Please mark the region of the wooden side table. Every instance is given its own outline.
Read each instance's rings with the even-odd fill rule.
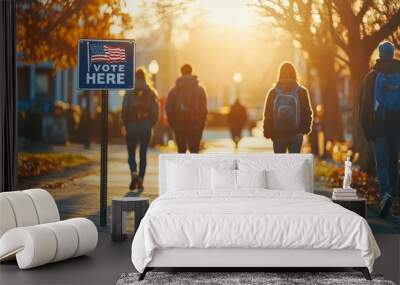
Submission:
[[[126,219],[127,213],[133,211],[135,212],[134,233],[135,234],[138,228],[140,223],[146,212],[149,206],[150,198],[138,197],[117,197],[112,199],[112,217],[111,236],[113,241],[123,241],[126,236]]]
[[[361,217],[366,218],[367,215],[366,214],[367,210],[366,199],[362,198],[355,198],[350,200],[348,199],[332,199],[333,202],[338,204],[347,209],[356,213],[361,216]]]

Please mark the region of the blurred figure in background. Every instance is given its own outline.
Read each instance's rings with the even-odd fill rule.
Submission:
[[[126,139],[128,154],[128,161],[131,173],[131,181],[129,187],[130,190],[135,190],[137,187],[139,191],[143,191],[143,184],[147,162],[147,151],[150,140],[152,127],[158,120],[158,115],[159,111],[156,92],[153,87],[148,84],[147,76],[143,68],[138,68],[135,74],[136,81],[135,84],[135,89],[132,91],[127,91],[123,99],[122,112],[122,118],[126,131]],[[139,144],[140,149],[139,154],[140,159],[139,166],[139,172],[137,172],[136,153],[136,149]]]
[[[167,100],[166,96],[158,96],[160,114],[159,112],[159,120],[156,124],[153,129],[153,135],[152,140],[150,145],[153,147],[153,146],[158,145],[168,145],[168,141],[173,140],[173,132],[169,124],[166,113],[165,109],[166,101]]]
[[[206,120],[207,112],[207,99],[204,89],[199,84],[197,77],[198,76],[192,75],[192,67],[188,64],[186,64],[181,67],[181,74],[183,75],[176,80],[176,84],[170,91],[167,98],[166,107],[166,111],[169,124],[174,130],[178,153],[186,153],[187,150],[192,153],[198,153],[200,148],[200,143]]]
[[[395,47],[391,42],[385,41],[378,46],[379,58],[373,68],[366,76],[363,83],[360,98],[360,123],[365,136],[368,140],[373,142],[381,199],[380,211],[380,216],[384,218],[388,216],[392,207],[392,213],[400,216],[399,171],[398,165],[400,145],[400,61],[394,58]]]
[[[271,89],[266,99],[264,114],[264,136],[273,140],[273,148],[275,153],[300,153],[303,141],[303,135],[309,134],[311,130],[313,118],[313,114],[307,89],[297,83],[297,73],[295,68],[291,62],[284,62],[280,67],[278,77],[278,81],[273,89]]]
[[[162,96],[160,99],[160,118],[159,122],[161,127],[162,127],[162,140],[164,145],[168,145],[169,140],[173,140],[173,132],[169,123],[168,120],[165,108],[166,104],[167,98],[166,96]],[[166,135],[166,139],[165,141],[165,137]]]
[[[246,109],[241,103],[239,98],[238,97],[230,108],[230,110],[228,114],[228,123],[231,135],[231,137],[235,145],[235,149],[239,148],[238,147],[239,141],[241,140],[242,136],[242,132],[246,125],[247,121],[248,118]]]
[[[90,95],[89,91],[84,91],[84,92],[81,96],[81,103],[80,101],[82,111],[80,120],[79,131],[80,137],[85,149],[90,149],[91,147],[92,125],[92,121],[90,107]]]

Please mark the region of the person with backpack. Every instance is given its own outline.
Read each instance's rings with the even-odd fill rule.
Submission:
[[[168,95],[165,109],[166,111],[168,121],[173,130],[174,130],[178,153],[186,153],[187,149],[191,153],[198,153],[200,149],[200,143],[205,124],[208,111],[207,110],[207,98],[204,90],[199,84],[197,77],[198,76],[192,75],[192,67],[188,64],[186,64],[181,67],[181,74],[183,75],[176,80],[176,84],[170,91]]]
[[[303,141],[303,135],[309,134],[311,130],[313,119],[313,114],[307,89],[297,83],[297,73],[295,68],[291,62],[285,62],[281,64],[278,76],[278,81],[273,88],[269,92],[265,104],[263,125],[264,127],[264,137],[272,139],[273,145],[273,149],[275,153],[300,153]]]
[[[379,57],[372,69],[365,77],[361,88],[359,113],[360,125],[367,140],[372,142],[374,151],[381,198],[380,211],[380,216],[384,218],[390,214],[390,210],[395,215],[400,215],[399,170],[398,165],[400,146],[400,61],[394,58],[395,47],[391,42],[385,41],[378,46]]]
[[[246,109],[241,103],[239,99],[236,99],[232,106],[231,105],[230,110],[228,114],[228,123],[231,135],[232,140],[233,140],[235,145],[235,149],[239,148],[238,147],[239,141],[240,141],[242,137],[242,133],[243,129],[246,125],[247,121],[248,118]]]
[[[126,131],[126,139],[128,155],[128,159],[131,175],[131,181],[129,187],[130,190],[135,190],[136,188],[140,191],[143,191],[143,184],[147,162],[147,151],[150,140],[152,127],[158,120],[159,109],[158,105],[156,92],[148,82],[145,70],[141,68],[138,68],[135,74],[135,89],[127,92],[123,99],[122,108],[122,118]],[[137,169],[136,156],[136,149],[139,144],[140,149],[139,154],[140,161],[139,164],[139,173]]]

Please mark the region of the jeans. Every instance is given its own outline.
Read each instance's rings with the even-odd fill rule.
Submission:
[[[273,143],[273,147],[274,153],[286,153],[287,151],[290,153],[300,153],[303,141],[303,135],[295,135],[290,137],[284,138],[280,138],[272,139]]]
[[[203,130],[201,129],[191,129],[187,130],[175,130],[175,138],[178,150],[178,153],[186,153],[187,149],[191,153],[199,153],[200,147],[200,143],[202,135]]]
[[[136,150],[138,143],[140,148],[139,155],[140,159],[139,168],[139,177],[142,178],[144,177],[147,163],[147,151],[151,135],[151,126],[147,123],[128,123],[126,127],[127,131],[126,139],[128,154],[128,161],[131,172],[137,172],[136,154]]]
[[[399,197],[399,191],[398,184],[399,174],[398,163],[400,147],[400,136],[387,136],[383,137],[375,138],[374,145],[375,158],[376,162],[378,179],[381,197],[389,196],[394,197]]]

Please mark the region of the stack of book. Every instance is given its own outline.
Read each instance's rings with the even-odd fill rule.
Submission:
[[[357,190],[352,188],[342,189],[344,188],[334,188],[333,190],[332,199],[337,200],[353,200],[358,198],[357,194]]]

